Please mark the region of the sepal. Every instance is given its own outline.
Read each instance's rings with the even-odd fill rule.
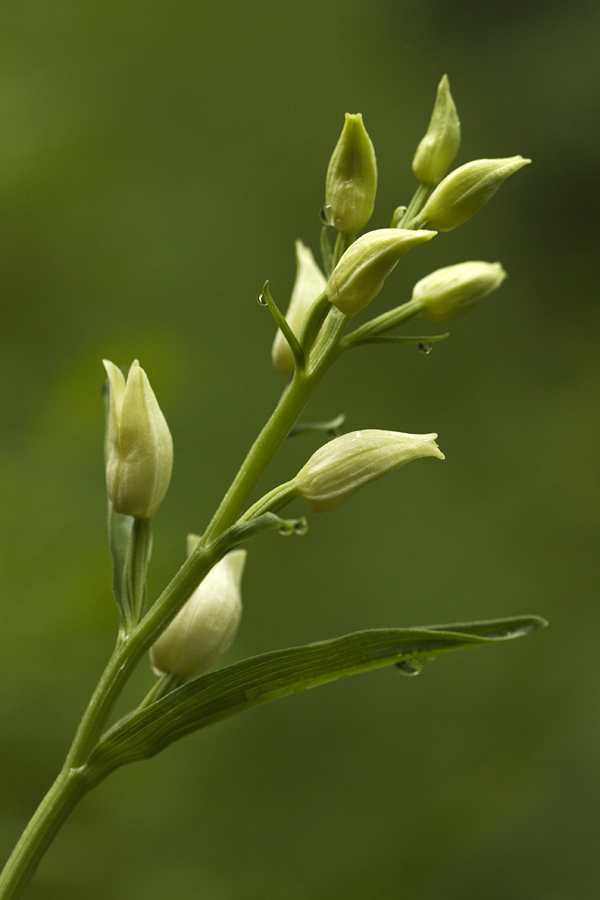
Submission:
[[[237,631],[241,615],[241,580],[247,554],[245,550],[238,549],[229,553],[213,567],[186,603],[151,648],[150,659],[153,670],[158,675],[174,675],[184,683],[210,668],[231,644]],[[188,556],[192,553],[199,540],[194,536],[188,536]]]
[[[324,209],[328,224],[332,225],[339,231],[352,234],[362,230],[371,217],[373,211],[377,187],[377,168],[374,148],[364,126],[361,114],[347,114],[343,130],[329,163],[326,180],[326,201]]]
[[[437,232],[426,230],[406,230],[395,228],[375,230],[367,233],[351,244],[341,258],[331,275],[325,288],[325,292],[331,303],[346,315],[354,315],[370,304],[383,287],[386,279],[403,255],[412,247],[427,241],[434,237]]]
[[[126,381],[120,369],[107,359],[103,361],[108,376],[110,392],[106,439],[106,480],[108,494],[115,510],[119,513],[141,519],[151,518],[164,498],[170,481],[173,462],[173,443],[168,426],[145,373],[136,360],[131,367]]]
[[[412,163],[413,171],[422,184],[432,187],[440,182],[456,157],[460,144],[461,135],[458,114],[451,93],[447,75],[444,75],[439,84],[434,108],[427,132],[419,144]]]
[[[491,198],[508,177],[524,166],[530,164],[531,160],[518,156],[509,158],[491,159],[483,159],[470,162],[454,170],[435,189],[414,221],[415,227],[426,225],[442,232],[449,231],[462,224],[480,210]]]
[[[415,459],[428,456],[445,459],[435,441],[437,434],[420,435],[378,430],[365,430],[348,433],[332,440],[317,450],[300,471],[294,480],[297,492],[313,512],[324,512],[342,504],[364,486]]]
[[[466,313],[486,296],[498,288],[506,278],[506,273],[500,263],[490,263],[482,261],[470,261],[449,266],[435,271],[418,282],[413,289],[412,300],[422,305],[421,317],[432,322],[443,321]]]

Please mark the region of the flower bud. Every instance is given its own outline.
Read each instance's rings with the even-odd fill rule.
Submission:
[[[299,495],[314,513],[327,511],[343,503],[365,485],[402,466],[414,459],[427,456],[434,456],[440,459],[445,459],[435,442],[436,434],[419,435],[379,430],[365,430],[345,434],[327,443],[314,453],[295,478],[295,484]]]
[[[470,261],[439,269],[422,279],[414,286],[412,300],[422,302],[421,317],[429,321],[440,321],[462,315],[491,292],[497,289],[507,276],[500,263],[491,263],[480,261]]]
[[[364,126],[361,114],[346,114],[344,127],[329,163],[326,179],[326,212],[329,222],[339,231],[353,233],[360,231],[367,223],[373,212],[377,186],[377,169],[374,148]]]
[[[427,132],[419,144],[412,163],[413,172],[422,183],[429,186],[436,186],[441,180],[454,160],[458,151],[461,137],[460,124],[456,108],[450,92],[448,77],[444,75],[439,84],[434,108]]]
[[[440,231],[449,231],[463,223],[483,207],[508,177],[532,161],[519,156],[509,158],[476,160],[462,166],[450,173],[437,187],[429,198],[414,223],[420,225],[427,224]]]
[[[363,235],[348,248],[339,261],[328,281],[325,289],[330,301],[344,314],[352,316],[367,306],[381,290],[386,279],[399,260],[411,247],[429,240],[434,237],[436,232],[407,230],[394,228],[371,231]]]
[[[302,241],[296,240],[296,278],[289,305],[286,315],[286,319],[294,335],[299,338],[306,317],[313,303],[324,290],[326,279],[317,265],[310,249]],[[282,332],[278,330],[272,349],[272,359],[274,367],[284,372],[293,373],[295,368],[295,360],[291,349]]]
[[[109,382],[110,398],[106,438],[106,478],[108,494],[116,512],[142,519],[151,518],[165,496],[170,480],[173,461],[173,443],[168,426],[145,373],[136,360],[132,363],[126,382],[120,369],[108,360],[103,360]]]
[[[156,675],[173,674],[184,683],[212,667],[219,657],[228,649],[236,634],[241,615],[241,581],[247,553],[242,548],[229,553],[215,565],[150,650],[150,662]]]

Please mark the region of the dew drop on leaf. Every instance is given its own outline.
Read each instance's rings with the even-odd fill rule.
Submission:
[[[401,660],[395,664],[396,668],[403,674],[409,676],[415,676],[421,673],[424,666],[419,661],[410,659],[412,660]]]
[[[268,304],[266,299],[264,295],[265,294],[261,292],[258,297],[257,300],[259,304],[263,306],[267,306]]]

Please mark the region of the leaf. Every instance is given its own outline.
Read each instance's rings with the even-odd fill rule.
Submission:
[[[438,335],[408,335],[385,335],[376,333],[372,334],[367,334],[353,342],[355,346],[367,344],[393,344],[397,343],[410,345],[415,344],[419,346],[429,346],[437,342],[447,339],[450,335],[450,332]]]
[[[88,777],[93,781],[99,781],[119,766],[153,756],[171,743],[208,725],[263,703],[353,674],[393,664],[406,674],[416,675],[425,664],[442,654],[455,650],[486,645],[522,636],[547,624],[543,619],[533,616],[418,628],[369,630],[351,634],[332,640],[266,653],[201,676],[181,686],[147,707],[124,718],[105,734],[91,755],[87,765]]]
[[[137,623],[145,612],[147,572],[152,550],[151,520],[134,519],[130,516],[117,513],[109,501],[108,523],[109,545],[113,566],[113,591],[119,612],[122,631],[126,633]]]
[[[304,423],[298,423],[294,424],[288,433],[288,438],[301,434],[324,433],[332,437],[338,436],[342,433],[341,429],[345,421],[345,414],[341,414],[334,418],[326,422]]]
[[[133,517],[117,513],[109,501],[108,518],[109,545],[113,567],[113,591],[122,621],[127,621],[130,614],[126,568],[126,560],[134,521]]]

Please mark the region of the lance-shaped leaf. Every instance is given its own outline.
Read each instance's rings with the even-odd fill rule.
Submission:
[[[454,650],[488,645],[524,635],[545,625],[544,620],[534,615],[496,620],[422,628],[370,630],[347,635],[336,639],[263,654],[193,679],[145,708],[123,719],[105,734],[91,755],[87,765],[87,776],[91,782],[100,781],[113,770],[125,764],[154,755],[175,741],[199,729],[255,706],[350,675],[394,664],[405,674],[416,675],[425,664],[443,654]]]

